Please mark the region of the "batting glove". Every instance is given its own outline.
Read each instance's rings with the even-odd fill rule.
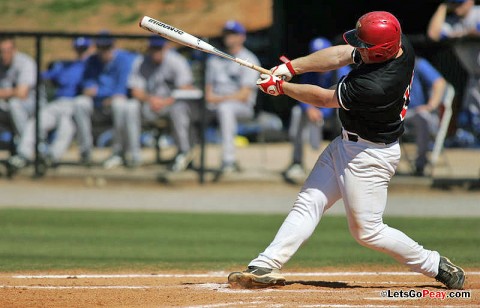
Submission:
[[[271,71],[272,75],[278,76],[284,80],[289,81],[293,78],[296,74],[290,60],[286,57],[281,55],[280,60],[285,63],[271,68]]]
[[[256,83],[259,89],[265,93],[266,93],[273,96],[277,96],[283,94],[284,94],[283,89],[283,80],[277,76],[265,74],[261,74],[259,79],[258,79]]]

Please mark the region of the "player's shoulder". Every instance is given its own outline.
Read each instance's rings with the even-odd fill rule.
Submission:
[[[356,89],[360,91],[364,91],[366,90],[370,92],[376,90],[382,89],[382,81],[377,79],[376,75],[367,74],[361,70],[353,70],[343,79],[343,83],[347,83],[350,87]]]
[[[34,59],[29,55],[23,52],[16,52],[14,59],[14,63],[21,66],[26,65],[36,65],[36,63]]]
[[[471,10],[467,16],[467,18],[471,18],[478,22],[480,22],[480,5],[474,5]]]
[[[187,58],[174,49],[169,49],[165,54],[165,61],[168,62],[179,63],[179,62],[183,63],[188,62]]]

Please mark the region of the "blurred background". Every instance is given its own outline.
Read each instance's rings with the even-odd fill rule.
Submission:
[[[302,182],[329,141],[337,135],[334,130],[325,130],[325,141],[315,148],[305,145],[303,173],[287,178],[283,170],[291,163],[292,145],[289,138],[292,110],[298,103],[286,97],[272,97],[259,92],[255,107],[255,119],[243,125],[235,139],[238,159],[243,167],[242,171],[216,181],[215,173],[221,156],[217,125],[205,125],[203,144],[195,149],[194,166],[182,172],[170,172],[164,165],[176,154],[170,133],[162,123],[142,135],[143,167],[106,169],[99,164],[85,166],[78,163],[78,144],[74,141],[58,166],[43,165],[40,159],[11,175],[7,167],[14,139],[7,129],[0,128],[0,159],[2,163],[0,189],[0,268],[4,271],[75,268],[192,268],[199,264],[202,269],[223,269],[244,264],[268,243],[285,214],[289,211]],[[479,266],[478,256],[480,203],[480,118],[466,117],[462,103],[468,78],[475,75],[480,41],[477,37],[436,41],[427,36],[428,23],[442,2],[437,0],[353,0],[349,1],[237,0],[0,0],[0,33],[14,34],[18,50],[40,60],[38,66],[43,72],[55,61],[72,58],[71,38],[80,35],[93,36],[106,29],[117,38],[117,47],[137,53],[146,51],[149,33],[139,28],[138,23],[144,14],[172,25],[222,48],[222,29],[227,20],[236,20],[245,26],[247,34],[245,46],[257,55],[262,66],[268,69],[278,64],[280,55],[294,58],[307,54],[310,40],[320,35],[335,44],[342,43],[341,33],[355,27],[356,20],[369,10],[388,10],[397,17],[418,54],[428,60],[455,90],[447,105],[440,113],[453,112],[438,143],[440,155],[421,176],[413,176],[416,146],[411,138],[402,141],[403,157],[397,173],[392,179],[386,215],[394,225],[402,225],[425,243],[439,248],[471,268]],[[334,218],[294,261],[295,266],[337,266],[341,264],[395,264],[388,257],[363,250],[349,236],[344,217]],[[182,46],[174,47],[188,59],[194,73],[195,85],[202,86],[205,55]],[[98,163],[110,154],[111,129],[98,132],[93,159]],[[470,64],[456,52],[457,45],[477,52]],[[328,214],[343,215],[343,208],[339,204]],[[336,249],[317,249],[325,241]],[[199,215],[195,212],[224,213]],[[434,148],[433,142],[427,147],[430,153]],[[390,216],[408,216],[395,219]]]
[[[233,19],[243,24],[248,32],[246,46],[257,55],[263,67],[270,68],[279,63],[278,56],[285,55],[294,58],[307,54],[309,41],[314,37],[321,36],[328,39],[334,44],[342,43],[341,33],[354,27],[357,19],[366,12],[374,10],[386,10],[391,12],[400,20],[405,34],[410,38],[418,54],[428,60],[456,90],[452,106],[453,115],[448,125],[448,130],[442,145],[448,148],[478,148],[480,144],[478,123],[473,124],[461,113],[463,96],[469,73],[465,65],[454,51],[456,40],[434,41],[427,36],[428,23],[442,1],[435,0],[415,1],[363,0],[343,2],[330,0],[318,1],[257,0],[222,1],[218,0],[166,0],[154,1],[98,0],[36,0],[32,1],[0,1],[1,12],[0,31],[12,33],[18,32],[35,34],[17,37],[18,49],[35,58],[37,51],[34,36],[43,33],[51,34],[41,38],[41,62],[38,66],[44,71],[53,61],[71,57],[70,37],[56,37],[54,33],[83,34],[96,34],[103,29],[119,36],[149,36],[137,25],[142,16],[147,15],[173,25],[218,46],[222,46],[221,37],[222,27],[227,20]],[[265,130],[260,140],[275,142],[288,142],[288,128],[290,124],[292,107],[297,103],[286,97],[273,98],[261,93],[257,97],[256,114],[265,111],[272,115],[270,129]],[[145,51],[145,40],[131,39],[118,39],[118,47],[137,52]],[[177,46],[179,51],[191,60],[200,59],[202,55],[188,48]],[[257,130],[247,127],[244,142],[258,142]],[[200,84],[200,72],[196,71],[196,83]],[[326,138],[330,139],[336,135],[326,131]],[[211,138],[207,141],[214,141],[215,135],[210,133]]]

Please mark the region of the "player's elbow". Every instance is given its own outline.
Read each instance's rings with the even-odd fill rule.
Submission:
[[[428,38],[432,40],[433,41],[440,41],[441,35],[441,31],[438,29],[429,29],[428,28],[427,33]]]

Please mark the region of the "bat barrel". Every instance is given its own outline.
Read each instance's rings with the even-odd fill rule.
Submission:
[[[157,20],[148,16],[144,16],[139,22],[139,26],[144,29],[157,34],[165,38],[185,46],[222,57],[238,63],[242,65],[258,71],[261,73],[270,74],[270,71],[243,60],[234,57],[215,48],[211,45],[200,39],[182,30]]]

